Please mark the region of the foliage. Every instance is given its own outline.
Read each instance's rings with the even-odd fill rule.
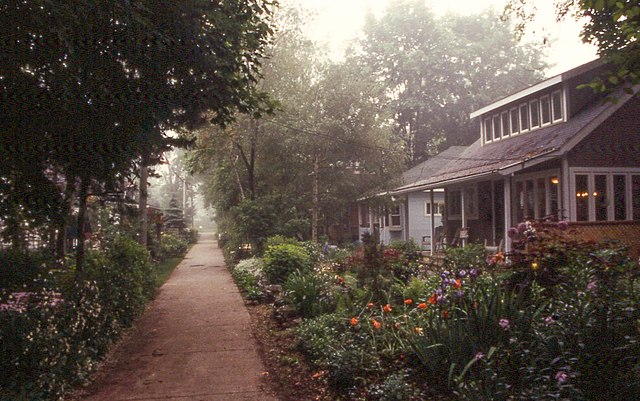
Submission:
[[[159,245],[159,250],[158,255],[161,260],[166,258],[173,257],[178,257],[182,256],[186,253],[188,246],[187,242],[178,236],[168,233],[164,233],[161,237]]]
[[[313,271],[304,273],[299,271],[295,271],[289,275],[284,285],[285,293],[285,298],[290,305],[294,305],[303,318],[311,318],[332,311],[334,301],[330,289],[330,282],[326,276],[318,274]]]
[[[25,283],[31,283],[33,280],[47,271],[51,265],[52,260],[51,256],[41,252],[20,250],[16,249],[0,250],[0,289],[9,290],[20,290]]]
[[[638,42],[638,32],[640,32],[640,6],[634,1],[600,0],[555,0],[556,16],[559,21],[569,17],[585,21],[581,33],[583,42],[598,45],[598,54],[606,61],[612,62],[612,67],[606,74],[604,78],[598,77],[589,84],[595,91],[611,93],[622,86],[627,93],[632,93],[632,87],[640,81],[640,46]],[[510,0],[505,8],[505,15],[515,15],[518,23],[518,30],[521,34],[528,24],[536,19],[536,9],[529,6],[531,0]]]
[[[260,285],[260,281],[264,275],[262,269],[262,260],[254,257],[254,258],[241,260],[232,270],[232,275],[239,288],[246,293],[246,297],[251,300],[258,301],[262,299],[264,294]]]
[[[469,244],[463,248],[461,247],[456,247],[447,249],[444,265],[445,269],[453,271],[466,270],[468,271],[472,269],[481,270],[485,270],[486,266],[486,251],[483,246],[476,244]]]
[[[264,265],[263,269],[266,277],[269,282],[275,284],[283,284],[292,273],[297,271],[306,272],[312,267],[310,258],[307,252],[300,246],[288,244],[283,244],[270,247],[265,251],[263,259]]]

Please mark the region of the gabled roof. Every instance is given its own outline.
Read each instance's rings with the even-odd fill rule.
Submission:
[[[608,102],[596,101],[579,112],[566,122],[552,125],[532,132],[519,134],[510,138],[481,146],[480,139],[470,146],[456,159],[452,161],[435,175],[420,183],[424,189],[430,189],[491,175],[506,175],[561,156],[570,150],[634,96],[624,95],[620,91],[617,102]]]
[[[451,146],[451,147],[421,163],[415,166],[403,173],[403,185],[390,191],[390,193],[396,195],[417,190],[420,188],[415,188],[417,183],[423,182],[431,177],[448,164],[452,160],[456,159],[466,150],[467,146]]]

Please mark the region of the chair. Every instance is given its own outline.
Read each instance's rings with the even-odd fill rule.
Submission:
[[[484,247],[487,252],[495,254],[495,253],[502,252],[504,249],[504,239],[500,240],[498,245],[496,246],[490,246],[488,245],[488,241],[486,238],[484,241]]]

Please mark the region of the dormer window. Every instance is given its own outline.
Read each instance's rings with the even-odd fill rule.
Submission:
[[[497,114],[491,114],[487,113],[483,115],[482,128],[484,143],[488,143],[507,138],[510,136],[535,130],[549,125],[555,123],[564,121],[565,113],[565,109],[563,94],[562,90],[551,91],[534,98],[528,97],[515,105],[511,102],[512,107],[494,111]]]

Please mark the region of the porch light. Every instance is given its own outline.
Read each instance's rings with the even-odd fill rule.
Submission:
[[[596,197],[598,196],[598,192],[593,192],[593,196]]]
[[[556,177],[552,177],[551,179],[551,183],[555,185],[559,184],[559,179]]]

